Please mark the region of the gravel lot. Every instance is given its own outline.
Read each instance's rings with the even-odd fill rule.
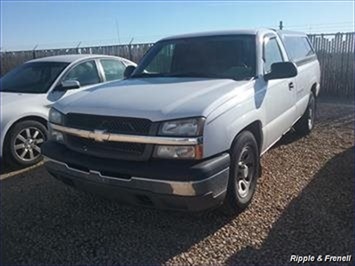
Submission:
[[[228,218],[215,211],[200,216],[127,206],[81,193],[63,185],[49,176],[42,166],[14,172],[6,168],[2,169],[1,184],[1,265],[20,264],[30,265],[39,264],[197,264],[288,264],[291,254],[302,255],[354,255],[354,109],[352,105],[342,105],[334,103],[323,103],[318,105],[318,122],[316,128],[309,137],[299,139],[295,133],[289,133],[271,150],[262,159],[263,171],[253,203],[245,212],[234,218]]]

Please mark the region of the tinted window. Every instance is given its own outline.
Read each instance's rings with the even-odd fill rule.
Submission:
[[[27,63],[9,72],[1,78],[1,91],[11,92],[30,93],[43,93],[47,92],[50,87],[55,80],[59,75],[68,65],[68,63],[50,62],[36,62],[32,63]]]
[[[284,40],[285,47],[290,60],[293,61],[297,61],[314,54],[314,52],[307,38],[306,37],[292,36],[285,36],[283,40]]]
[[[107,59],[102,59],[101,62],[104,72],[106,79],[106,81],[110,81],[115,80],[122,79],[124,73],[125,67],[121,62],[117,60]]]
[[[168,77],[199,77],[212,78],[243,79],[249,79],[255,75],[255,36],[251,35],[234,35],[230,36],[217,36],[176,39],[158,42],[153,47],[143,59],[139,65],[133,77],[155,77],[159,76]]]
[[[98,83],[100,82],[100,78],[99,78],[95,62],[93,61],[89,61],[80,64],[71,69],[64,79],[65,80],[75,80],[79,81],[81,86],[83,86]]]
[[[264,43],[264,73],[267,73],[271,71],[271,65],[274,63],[278,62],[282,62],[283,60],[279,45],[278,44],[276,38],[265,38]]]

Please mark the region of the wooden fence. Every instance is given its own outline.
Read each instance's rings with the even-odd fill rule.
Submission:
[[[5,52],[1,52],[0,56],[1,64],[1,76],[3,75],[13,68],[27,61],[32,59],[44,57],[57,55],[74,54],[95,54],[114,55],[123,57],[131,60],[135,62],[138,62],[146,52],[153,44],[151,43],[144,43],[142,44],[114,45],[77,48],[50,49],[39,50],[29,51],[31,50],[23,51]]]
[[[321,67],[321,95],[328,96],[336,96],[354,98],[354,37],[355,33],[340,33],[336,34],[324,34],[308,35],[316,51]]]
[[[316,34],[308,35],[316,51],[321,67],[322,78],[321,81],[321,95],[327,96],[354,97],[354,32],[349,33],[323,34]],[[31,59],[54,55],[79,53],[84,54],[99,54],[116,55],[125,57],[137,63],[145,53],[152,45],[150,42],[143,44],[119,45],[61,49],[53,49],[30,51],[2,52],[0,55],[1,65],[1,76],[16,66]]]

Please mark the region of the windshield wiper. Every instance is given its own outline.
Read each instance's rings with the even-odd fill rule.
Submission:
[[[194,72],[181,72],[179,73],[172,73],[167,76],[172,77],[191,77],[204,78],[221,79],[231,79],[235,80],[235,78],[226,76],[222,76],[217,74],[210,73]]]
[[[162,73],[138,73],[140,74],[133,75],[129,78],[144,78],[159,77],[166,77],[166,74]]]
[[[144,78],[163,77],[188,77],[203,78],[220,79],[224,79],[241,80],[234,77],[224,76],[216,74],[211,73],[195,72],[178,72],[174,73],[140,73],[132,76],[129,78]]]
[[[209,73],[195,72],[179,72],[177,73],[173,73],[169,74],[169,77],[199,77],[212,78],[216,78],[219,76],[214,74]]]

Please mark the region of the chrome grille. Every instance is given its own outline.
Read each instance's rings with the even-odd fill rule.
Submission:
[[[90,130],[104,130],[111,133],[135,135],[151,135],[156,132],[152,132],[152,122],[147,119],[132,118],[120,117],[104,116],[70,113],[65,116],[65,126],[79,129]],[[143,160],[149,157],[152,149],[152,145],[141,144],[139,143],[117,142],[99,142],[94,140],[82,138],[67,134],[65,138],[66,145],[70,148],[81,153],[90,154],[98,157],[124,159],[135,160]]]
[[[147,119],[120,117],[104,116],[81,114],[73,113],[69,113],[66,117],[65,122],[66,126],[76,128],[91,130],[97,129],[98,130],[106,130],[109,132],[121,134],[146,135],[149,135],[151,125],[151,121]]]

